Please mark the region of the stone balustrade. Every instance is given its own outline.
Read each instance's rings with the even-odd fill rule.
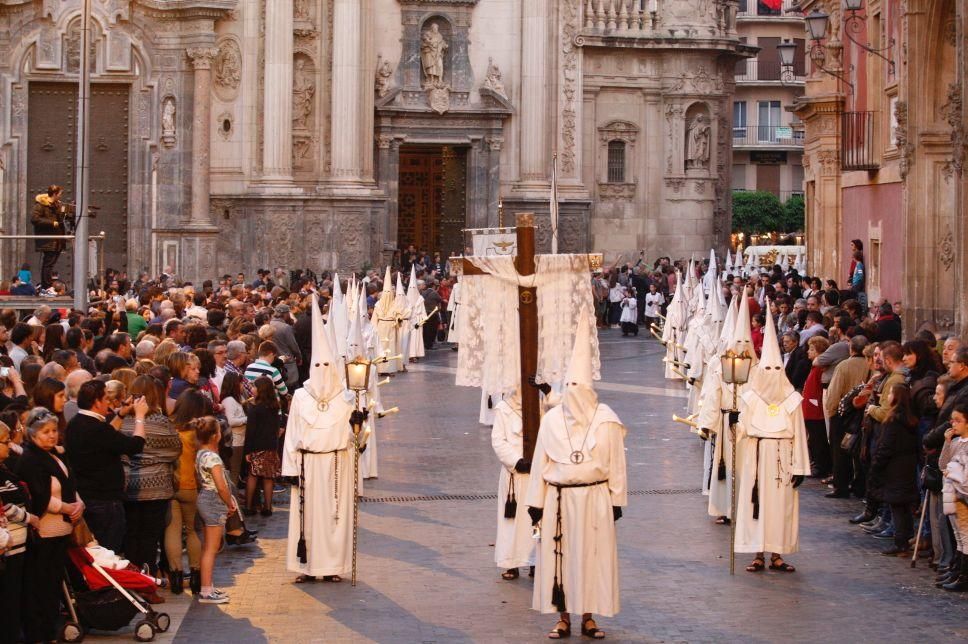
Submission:
[[[656,7],[655,0],[647,0],[643,4],[642,0],[585,0],[584,15],[584,31],[601,34],[605,33],[617,35],[629,35],[633,36],[647,34],[653,31],[653,20]]]

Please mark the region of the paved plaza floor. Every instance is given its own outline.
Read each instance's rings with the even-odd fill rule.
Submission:
[[[524,575],[513,583],[501,580],[493,559],[498,463],[490,445],[490,430],[478,424],[479,390],[453,386],[456,352],[438,349],[384,388],[384,400],[402,410],[379,424],[379,479],[366,482],[361,512],[359,583],[354,589],[349,583],[295,585],[285,567],[287,508],[278,503],[274,517],[252,521],[261,532],[258,544],[226,550],[217,561],[216,584],[231,595],[231,603],[221,606],[199,605],[183,594],[165,604],[176,619],[171,631],[158,641],[197,642],[542,642],[556,619],[531,611],[531,581]],[[650,338],[623,338],[616,329],[601,333],[603,378],[598,387],[601,400],[614,408],[628,427],[629,506],[618,524],[622,611],[616,618],[598,620],[613,642],[944,642],[968,640],[968,597],[934,589],[933,574],[922,559],[913,571],[908,561],[879,555],[886,544],[867,536],[846,521],[861,508],[858,500],[827,500],[815,479],[804,483],[801,496],[801,552],[788,558],[799,570],[795,574],[743,572],[748,556],[738,557],[735,577],[728,574],[728,528],[712,524],[699,491],[702,444],[685,426],[669,422],[672,412],[681,412],[686,398],[681,386],[662,380],[660,345]]]

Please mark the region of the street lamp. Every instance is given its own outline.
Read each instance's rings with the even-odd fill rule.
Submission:
[[[815,9],[805,17],[808,32],[812,40],[817,41],[824,40],[829,20],[829,15],[820,9]]]
[[[795,71],[794,69],[797,47],[796,43],[791,39],[784,39],[776,46],[779,54],[781,70],[780,77],[781,84],[792,84],[796,79]]]
[[[732,390],[732,401],[731,408],[727,410],[730,429],[730,441],[732,449],[731,459],[732,475],[731,487],[730,574],[735,574],[735,536],[737,514],[736,463],[737,459],[736,434],[736,427],[739,418],[738,401],[738,388],[749,381],[750,372],[752,367],[752,357],[747,349],[740,353],[730,349],[720,356],[723,382],[731,386]],[[745,297],[745,293],[741,293],[736,297]]]
[[[861,33],[865,25],[865,17],[858,15],[859,11],[863,10],[863,0],[844,0],[844,7],[848,14],[844,21],[845,27],[844,31],[848,39],[856,45],[866,51],[877,56],[887,62],[889,66],[889,72],[892,77],[896,74],[895,62],[882,54],[892,49],[895,43],[894,39],[890,38],[886,46],[880,49],[874,48],[867,44],[858,41],[852,34],[857,34]]]
[[[352,428],[354,439],[354,473],[353,477],[354,487],[353,531],[352,554],[352,570],[351,585],[355,587],[357,578],[358,527],[359,489],[359,456],[366,443],[366,435],[362,430],[362,425],[353,423]],[[361,397],[369,387],[371,362],[359,354],[351,361],[345,364],[346,387],[355,393],[356,399],[356,410],[361,411]]]
[[[853,84],[838,70],[825,67],[826,57],[825,46],[823,41],[826,36],[829,23],[829,15],[821,9],[815,9],[805,17],[806,28],[811,41],[810,56],[811,60],[816,67],[825,73],[841,81],[853,92]],[[791,56],[780,49],[786,44],[780,44],[776,46],[780,52],[781,60],[781,67],[787,65],[782,60],[783,56]],[[839,49],[841,46],[839,41],[831,44]],[[792,55],[789,60],[792,66]],[[850,65],[849,69],[853,69],[853,65]]]

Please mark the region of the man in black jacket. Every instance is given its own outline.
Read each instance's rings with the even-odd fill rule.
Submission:
[[[86,505],[84,519],[101,546],[121,553],[126,529],[124,506],[124,474],[121,456],[140,454],[145,447],[145,433],[144,420],[148,407],[143,397],[137,398],[126,412],[135,414],[135,429],[132,436],[119,432],[105,418],[110,409],[104,382],[91,380],[80,386],[77,401],[79,411],[68,424],[65,433],[65,447],[73,467],[78,492]]]
[[[33,226],[35,235],[65,235],[64,215],[62,214],[60,201],[62,190],[61,186],[51,185],[46,192],[36,196],[31,216],[31,222]],[[41,284],[42,288],[50,288],[52,281],[52,272],[59,256],[66,246],[65,240],[55,239],[40,239],[35,241],[35,249],[42,253]]]

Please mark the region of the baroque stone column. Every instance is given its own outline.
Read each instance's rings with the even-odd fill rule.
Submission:
[[[188,225],[195,228],[209,228],[213,226],[210,216],[210,141],[211,103],[211,65],[218,52],[217,48],[207,47],[193,47],[187,49],[187,55],[191,59],[194,71],[192,138],[192,172],[191,207]]]
[[[543,182],[547,180],[549,165],[547,140],[549,131],[554,125],[548,121],[550,111],[548,102],[549,92],[548,87],[549,77],[548,48],[553,39],[549,36],[547,21],[550,14],[547,0],[532,0],[523,4],[522,31],[522,87],[520,104],[520,178],[523,183]]]
[[[335,0],[333,6],[333,47],[331,103],[332,125],[331,160],[333,178],[340,182],[347,182],[360,179],[362,172],[362,150],[359,136],[363,115],[360,110],[362,50],[361,46],[362,4],[359,0]]]
[[[292,135],[293,39],[293,2],[289,0],[276,0],[265,4],[265,61],[263,115],[263,180],[267,183],[288,183],[292,181]]]

